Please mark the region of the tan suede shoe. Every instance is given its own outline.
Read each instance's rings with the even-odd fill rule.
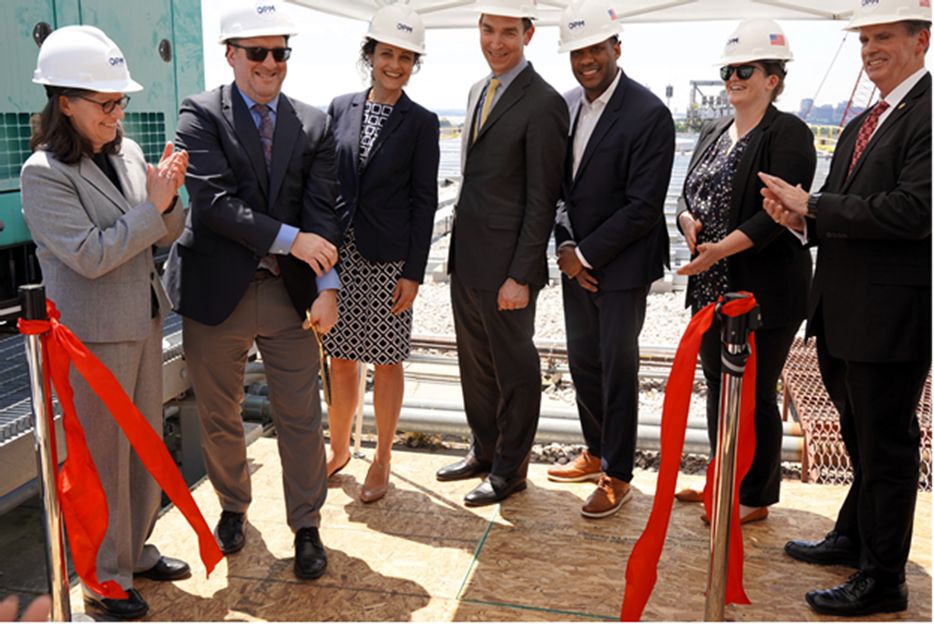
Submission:
[[[388,490],[390,471],[390,466],[388,461],[385,465],[381,464],[374,458],[369,468],[363,485],[358,496],[363,503],[372,503],[384,497]]]
[[[603,474],[598,481],[596,489],[587,500],[581,509],[581,513],[584,517],[597,519],[607,517],[616,513],[632,497],[632,493],[629,483]]]
[[[581,454],[577,456],[573,462],[563,465],[555,465],[547,471],[548,479],[552,481],[561,482],[580,482],[593,480],[597,480],[602,473],[600,458],[592,455],[585,449]]]

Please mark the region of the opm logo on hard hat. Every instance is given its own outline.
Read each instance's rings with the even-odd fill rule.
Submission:
[[[573,31],[579,28],[582,28],[586,26],[585,20],[576,20],[568,23],[568,29]]]
[[[115,67],[119,65],[125,65],[125,59],[122,57],[109,57],[108,61],[110,65]]]
[[[267,5],[257,5],[256,10],[257,14],[264,15],[276,12],[276,6],[271,4]]]
[[[880,0],[861,0],[861,6],[862,8],[873,7],[877,7],[879,4]]]
[[[739,45],[740,41],[739,37],[733,37],[727,40],[726,46],[728,47],[736,45]]]
[[[396,25],[396,29],[407,33],[414,33],[414,28],[410,25],[403,22],[398,22]]]

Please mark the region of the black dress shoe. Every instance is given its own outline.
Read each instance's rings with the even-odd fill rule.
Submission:
[[[466,506],[481,506],[496,503],[506,499],[512,494],[527,489],[527,484],[525,476],[508,478],[500,477],[491,473],[480,485],[466,495],[464,501]]]
[[[816,613],[840,616],[862,616],[878,613],[889,613],[907,610],[908,598],[908,590],[905,582],[895,585],[883,585],[863,571],[853,575],[844,583],[833,588],[808,592],[805,597],[807,602]]]
[[[185,579],[191,577],[191,571],[189,565],[185,562],[181,560],[163,556],[159,559],[157,563],[149,569],[144,571],[135,573],[135,575],[157,581],[171,581]]]
[[[483,462],[477,459],[470,453],[464,458],[456,462],[439,469],[436,473],[437,480],[442,481],[448,481],[461,480],[476,477],[488,472],[491,468],[491,464],[487,462]]]
[[[242,550],[245,544],[245,536],[243,531],[243,527],[245,520],[245,514],[237,512],[223,511],[214,531],[214,535],[218,543],[220,550],[225,554],[231,554]]]
[[[148,611],[148,605],[136,589],[127,589],[128,599],[114,599],[85,596],[84,600],[87,607],[102,615],[112,619],[127,620],[137,619],[146,615]]]
[[[809,563],[821,565],[842,565],[859,568],[859,553],[858,546],[849,538],[834,531],[830,531],[822,540],[811,542],[800,540],[793,540],[786,543],[784,550],[790,557]]]
[[[319,577],[325,572],[327,565],[327,558],[317,527],[305,527],[297,531],[295,537],[295,550],[294,573],[296,577],[303,579],[315,579]]]

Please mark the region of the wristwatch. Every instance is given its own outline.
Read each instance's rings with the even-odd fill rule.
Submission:
[[[822,193],[813,193],[809,195],[807,202],[807,209],[806,216],[813,219],[817,219],[817,207]]]

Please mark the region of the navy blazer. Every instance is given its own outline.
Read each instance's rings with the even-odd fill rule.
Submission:
[[[332,101],[328,111],[333,121],[336,142],[338,175],[346,211],[342,216],[342,224],[345,229],[352,223],[358,249],[365,259],[376,262],[404,261],[402,277],[422,283],[430,247],[434,215],[438,205],[439,123],[436,114],[411,101],[403,91],[378,136],[363,170],[359,168],[359,144],[365,106],[369,90],[340,96]]]
[[[273,243],[282,223],[319,235],[336,244],[341,240],[336,205],[338,190],[331,125],[324,112],[282,94],[279,98],[270,173],[266,167],[258,130],[236,86],[231,83],[183,100],[177,126],[175,145],[191,154],[185,184],[192,202],[184,230],[170,252],[164,281],[178,313],[210,326],[222,323],[240,302],[260,263]],[[290,255],[278,255],[277,260],[286,289],[300,319],[317,296],[315,274],[306,263]]]
[[[572,120],[572,137],[569,142],[562,193],[564,203],[555,228],[556,245],[573,240],[590,265],[601,290],[622,290],[646,286],[661,277],[669,261],[669,240],[663,211],[674,158],[675,130],[670,112],[660,100],[646,88],[621,73],[620,79],[587,144],[576,176],[572,180],[573,152],[573,134],[577,120]],[[565,96],[572,115],[584,92],[578,87]]]
[[[809,251],[784,227],[775,223],[763,209],[761,190],[764,186],[757,174],[761,171],[777,176],[793,185],[800,183],[805,190],[810,188],[815,173],[816,159],[813,134],[805,123],[793,114],[781,112],[770,104],[759,124],[748,134],[748,142],[732,181],[732,193],[727,224],[728,233],[738,228],[752,240],[753,246],[726,259],[730,290],[752,291],[759,303],[764,327],[774,327],[800,323],[805,316],[807,296],[811,277],[811,259]],[[702,127],[686,176],[696,168],[704,154],[733,123],[733,116],[727,116],[707,123]],[[696,284],[696,276],[690,276],[687,292],[688,306]],[[682,192],[679,202],[678,216],[690,208]]]

